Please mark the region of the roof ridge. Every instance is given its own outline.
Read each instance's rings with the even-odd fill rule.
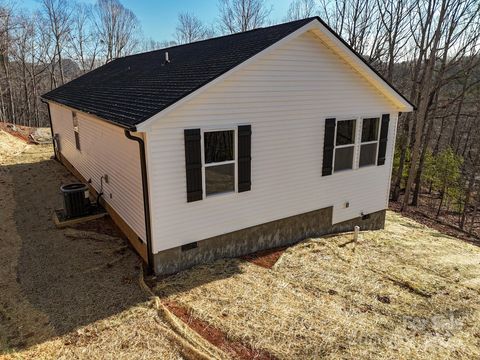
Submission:
[[[261,27],[244,31],[228,34],[200,40],[194,41],[189,43],[173,45],[168,47],[147,51],[129,55],[117,58],[112,61],[114,61],[119,59],[123,59],[151,53],[159,52],[176,48],[187,46],[194,44],[216,40],[229,37],[235,37],[235,36],[253,32],[261,30],[265,30],[286,25],[290,25],[297,22],[302,23],[306,23],[315,19],[319,20],[319,16],[313,16],[315,17],[310,17],[276,24],[264,27]]]

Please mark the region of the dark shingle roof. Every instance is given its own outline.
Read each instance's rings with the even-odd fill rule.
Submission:
[[[197,42],[139,54],[117,59],[43,95],[44,99],[54,101],[85,112],[93,114],[110,122],[129,128],[144,121],[199,88],[295,31],[315,18],[301,20]],[[169,53],[170,63],[165,64],[165,50]]]

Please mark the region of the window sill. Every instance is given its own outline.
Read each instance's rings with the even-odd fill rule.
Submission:
[[[351,171],[356,170],[352,168],[350,169],[346,169],[335,171],[334,170],[332,174],[334,174],[332,175],[346,173]]]
[[[377,164],[373,164],[371,165],[367,165],[353,169],[348,169],[336,171],[333,171],[332,175],[348,173],[349,172],[354,172],[360,170],[371,168],[376,168],[377,166]]]
[[[359,166],[358,170],[359,169],[364,169],[368,168],[377,167],[377,164],[371,164],[369,165]]]
[[[210,199],[224,197],[226,197],[230,195],[236,194],[238,192],[231,190],[233,191],[220,192],[222,193],[208,194],[210,195],[205,194],[205,200]]]

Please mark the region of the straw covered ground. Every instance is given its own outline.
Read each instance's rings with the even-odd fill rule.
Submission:
[[[51,219],[52,211],[61,205],[59,185],[75,180],[59,163],[50,159],[52,147],[27,144],[0,130],[0,358],[17,359],[170,359],[251,358],[306,359],[315,358],[338,359],[465,359],[480,358],[480,248],[445,235],[394,213],[388,212],[386,230],[362,233],[360,243],[352,243],[350,234],[307,240],[287,249],[271,269],[240,259],[230,259],[196,267],[152,284],[155,296],[142,280],[139,259],[107,223],[82,229],[55,229]]]
[[[226,333],[230,339],[238,341],[282,359],[300,358],[353,359],[363,358],[374,359],[465,359],[480,358],[480,248],[442,234],[392,212],[388,212],[386,230],[363,232],[359,244],[351,243],[352,233],[305,241],[288,249],[271,270],[240,260],[223,260],[180,273],[157,284],[155,291],[162,298],[174,301],[189,310],[191,315]]]
[[[53,225],[52,211],[61,206],[60,184],[76,180],[59,163],[50,159],[53,148],[49,145],[31,145],[0,130],[0,359],[196,359],[214,355],[218,358],[224,355],[184,327],[161,306],[157,299],[151,300],[151,294],[141,286],[141,262],[107,220],[92,227],[100,232],[71,229],[58,229]]]

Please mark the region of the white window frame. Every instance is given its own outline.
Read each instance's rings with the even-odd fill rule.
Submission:
[[[210,127],[201,129],[201,151],[202,173],[202,179],[203,199],[234,194],[238,192],[238,145],[237,136],[238,126],[233,126],[231,127]],[[204,134],[210,132],[219,132],[221,131],[233,131],[234,149],[234,153],[233,160],[224,161],[205,164],[205,151]],[[230,164],[234,163],[234,187],[233,191],[228,191],[220,193],[212,194],[207,195],[206,188],[206,177],[205,168],[210,167]]]
[[[335,125],[334,140],[334,150],[332,164],[332,173],[340,173],[353,170],[356,168],[357,149],[358,131],[357,132],[358,126],[358,117],[354,116],[350,117],[343,117],[336,121]],[[342,145],[336,145],[338,127],[338,123],[344,121],[351,121],[355,121],[355,126],[353,131],[354,135],[354,141],[352,144]],[[353,147],[352,169],[346,169],[335,171],[335,165],[336,149],[347,148],[349,147]]]
[[[361,124],[359,134],[358,156],[358,160],[357,164],[358,168],[366,168],[374,166],[377,166],[378,158],[379,145],[381,125],[381,116],[375,115],[371,116],[363,116],[361,119]],[[377,133],[376,135],[377,139],[373,141],[362,142],[363,123],[364,119],[370,119],[372,118],[376,118],[378,122]],[[373,164],[362,166],[360,166],[360,161],[361,149],[362,145],[367,145],[370,144],[377,144],[375,155],[375,161]]]
[[[355,114],[331,115],[324,118],[336,118],[336,123],[334,137],[334,148],[332,164],[332,174],[339,174],[354,170],[370,168],[370,167],[377,166],[378,158],[380,136],[382,123],[381,124],[382,114],[380,113],[361,114]],[[355,120],[355,139],[354,144],[336,146],[337,132],[337,126],[340,121]],[[342,148],[349,147],[354,146],[353,162],[352,169],[348,169],[335,171],[335,164],[336,148]],[[363,126],[363,120],[368,118],[378,118],[377,140],[362,143],[361,139]],[[375,164],[360,167],[360,157],[361,145],[370,144],[372,143],[377,143],[376,158]]]

